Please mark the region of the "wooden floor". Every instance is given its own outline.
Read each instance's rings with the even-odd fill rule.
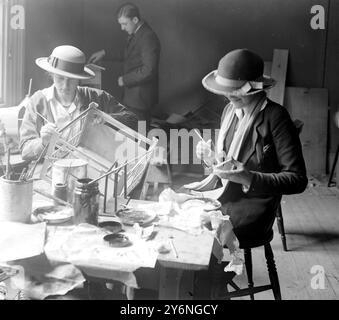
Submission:
[[[274,227],[275,235],[271,244],[274,252],[280,283],[282,298],[286,300],[334,300],[339,299],[339,189],[335,187],[327,188],[324,183],[313,187],[308,187],[303,194],[288,196],[284,196],[282,202],[283,216],[289,252],[283,251],[280,236],[275,223]],[[263,248],[252,249],[254,285],[268,284],[269,282]],[[256,300],[273,300],[272,290],[254,295]],[[247,279],[245,273],[233,279],[241,287],[246,287]],[[321,271],[324,271],[324,286],[322,289]],[[248,296],[236,299],[248,299]],[[312,287],[313,282],[318,288]]]

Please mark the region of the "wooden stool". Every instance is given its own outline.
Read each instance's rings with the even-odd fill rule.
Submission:
[[[269,241],[263,245],[266,259],[268,274],[269,274],[270,284],[266,285],[258,286],[254,286],[253,279],[252,255],[251,250],[252,248],[248,247],[244,248],[244,252],[245,264],[248,282],[248,288],[241,289],[233,284],[235,283],[226,283],[226,294],[224,297],[224,299],[228,300],[234,297],[240,297],[249,295],[252,301],[254,298],[254,294],[264,291],[268,290],[272,290],[275,300],[281,300],[281,295],[280,286],[273,253],[270,243]],[[229,292],[227,286],[229,284],[236,290]]]
[[[284,223],[283,219],[282,212],[281,204],[280,203],[276,212],[276,215],[278,230],[281,237],[281,240],[283,245],[283,249],[284,251],[288,251],[287,246],[285,231],[284,227]]]

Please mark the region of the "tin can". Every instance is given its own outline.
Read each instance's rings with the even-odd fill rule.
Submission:
[[[74,224],[87,223],[92,224],[98,226],[99,202],[99,194],[98,183],[96,182],[89,184],[93,179],[85,178],[83,179],[78,179],[76,182],[73,197],[74,220]]]
[[[87,178],[87,168],[88,162],[82,159],[65,158],[67,159],[62,159],[58,160],[53,163],[52,172],[52,192],[54,195],[54,186],[58,183],[67,184],[67,197],[68,201],[72,203],[73,199],[73,194],[77,178],[78,179]]]
[[[0,221],[9,221],[27,223],[29,222],[32,211],[33,187],[33,180],[8,180],[3,177],[0,177]]]

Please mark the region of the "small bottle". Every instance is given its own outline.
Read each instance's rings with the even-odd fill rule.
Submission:
[[[67,201],[67,184],[60,183],[56,183],[54,186],[53,195],[58,198],[62,200]],[[59,203],[55,201],[55,205],[59,205]]]
[[[89,184],[92,180],[88,178],[85,178],[76,180],[73,199],[74,219],[74,224],[87,223],[95,225],[98,225],[99,203],[99,196],[98,183],[96,182]]]

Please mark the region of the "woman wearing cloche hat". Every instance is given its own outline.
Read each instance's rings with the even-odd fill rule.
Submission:
[[[76,117],[89,106],[91,102],[97,103],[102,111],[106,112],[118,120],[130,126],[136,127],[137,119],[134,114],[127,110],[111,95],[105,91],[92,88],[79,86],[80,80],[93,78],[95,75],[93,71],[86,67],[86,58],[84,53],[79,49],[73,46],[67,45],[63,45],[55,48],[49,57],[44,57],[36,59],[36,64],[42,69],[49,73],[53,83],[50,87],[35,92],[28,100],[23,120],[20,129],[20,147],[23,159],[28,160],[36,159],[49,142],[52,134]],[[73,136],[80,130],[80,122],[77,128],[76,126],[62,133],[65,138]]]
[[[242,248],[261,245],[270,241],[273,235],[272,226],[275,219],[275,214],[281,199],[282,194],[291,194],[303,192],[307,185],[307,179],[305,165],[298,133],[286,109],[267,98],[266,91],[274,86],[274,80],[263,75],[264,65],[263,60],[255,53],[246,49],[238,49],[228,53],[219,61],[218,69],[211,72],[203,78],[202,84],[210,92],[227,97],[229,102],[226,106],[222,115],[220,133],[213,151],[210,142],[199,142],[196,150],[197,156],[208,164],[213,164],[212,174],[202,181],[186,185],[187,188],[199,191],[213,190],[210,194],[221,200],[223,213],[229,215],[236,235]]]

